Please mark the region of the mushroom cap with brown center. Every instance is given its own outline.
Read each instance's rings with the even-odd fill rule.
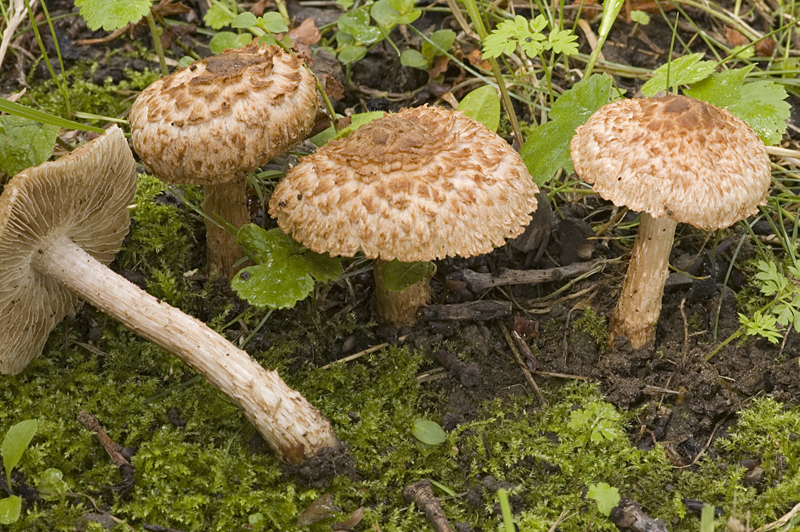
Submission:
[[[403,110],[366,124],[344,139],[331,142],[290,170],[276,188],[270,202],[270,214],[277,218],[280,228],[311,250],[338,256],[352,256],[360,250],[369,258],[407,262],[439,259],[448,256],[473,256],[486,253],[522,232],[536,206],[535,194],[538,190],[520,157],[507,142],[481,124],[459,112],[433,107],[420,107]]]
[[[318,103],[314,78],[303,66],[302,60],[275,46],[251,46],[227,51],[197,62],[153,83],[138,96],[130,111],[129,120],[134,148],[148,170],[165,182],[210,185],[226,182],[249,173],[303,139],[313,126]]]
[[[763,202],[770,185],[770,162],[763,143],[752,129],[728,111],[692,98],[671,95],[664,97],[620,100],[604,106],[579,127],[571,142],[571,154],[576,172],[604,198],[619,206],[624,205],[637,212],[646,212],[656,218],[664,216],[708,230],[724,228],[756,212],[758,205]]]
[[[115,125],[101,136],[59,159],[21,172],[6,185],[0,198],[0,374],[17,374],[40,354],[50,332],[64,317],[73,313],[81,306],[78,297],[56,281],[31,269],[32,258],[54,240],[65,236],[101,263],[110,264],[129,229],[128,205],[134,193],[136,180],[135,161],[122,131]]]

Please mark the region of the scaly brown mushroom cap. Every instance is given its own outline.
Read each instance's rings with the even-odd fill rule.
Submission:
[[[21,172],[6,185],[0,198],[0,374],[17,374],[40,354],[51,330],[66,316],[73,314],[82,305],[77,296],[59,283],[29,267],[35,255],[57,238],[67,237],[99,262],[106,265],[112,262],[129,228],[128,205],[135,189],[135,163],[121,130],[114,125],[108,132],[54,162]],[[37,178],[28,178],[29,173],[34,173]]]
[[[313,125],[318,103],[314,78],[303,66],[302,60],[284,51],[279,46],[252,46],[224,52],[197,62],[153,83],[141,93],[132,106],[129,117],[134,148],[145,166],[160,179],[172,183],[188,183],[208,185],[226,182],[249,173],[303,139]]]
[[[673,220],[708,230],[724,228],[755,213],[758,205],[762,203],[770,185],[770,163],[764,144],[749,126],[729,112],[692,98],[671,95],[657,98],[619,100],[603,107],[578,129],[571,142],[572,158],[576,172],[604,198],[619,206],[624,205],[637,212],[645,212],[656,218],[669,215]]]
[[[352,256],[360,250],[369,258],[407,262],[432,260],[456,255],[465,257],[484,254],[522,232],[537,204],[534,195],[538,190],[520,157],[507,142],[481,124],[459,112],[433,107],[418,107],[404,110],[366,124],[345,139],[331,142],[293,168],[278,185],[270,201],[270,212],[283,230],[309,249],[337,256]]]

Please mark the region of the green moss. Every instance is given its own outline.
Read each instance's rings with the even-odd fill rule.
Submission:
[[[160,77],[160,73],[156,71],[137,72],[132,70],[124,70],[125,78],[115,85],[110,78],[99,85],[90,80],[98,66],[95,62],[80,61],[67,71],[69,100],[73,112],[83,112],[108,117],[120,117],[129,109],[136,94]],[[30,98],[46,112],[60,116],[65,116],[64,97],[53,80],[49,78],[41,82],[31,83]]]
[[[603,353],[607,352],[607,344],[609,335],[607,322],[605,318],[599,314],[591,307],[584,308],[583,314],[572,322],[572,326],[573,330],[585,333],[592,337]]]

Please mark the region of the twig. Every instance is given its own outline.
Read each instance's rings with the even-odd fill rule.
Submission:
[[[409,503],[414,503],[420,511],[423,511],[431,524],[435,532],[452,532],[445,515],[438,500],[433,493],[430,481],[426,479],[415,483],[405,487],[402,491],[403,498]]]
[[[517,364],[522,371],[527,381],[531,386],[541,407],[546,407],[547,403],[533,377],[530,370],[526,365],[519,351],[521,349],[526,352],[526,356],[533,358],[533,355],[530,349],[521,337],[515,332],[513,337],[504,323],[500,322],[500,328],[515,358]]]
[[[389,343],[381,343],[354,354],[335,361],[325,365],[319,369],[329,369],[334,365],[340,363],[348,362],[356,359],[384,348],[389,346]],[[401,342],[407,339],[408,335],[398,337],[398,341]]]
[[[88,430],[95,432],[99,441],[109,455],[113,463],[117,466],[121,476],[121,481],[117,484],[109,488],[119,493],[121,498],[125,499],[129,495],[135,484],[135,478],[134,469],[130,462],[122,455],[120,451],[122,447],[114,442],[109,435],[105,432],[97,419],[92,415],[85,411],[80,411],[77,416],[78,421]]]
[[[478,273],[471,270],[465,270],[461,272],[471,291],[478,293],[493,287],[520,284],[535,284],[545,282],[562,280],[586,273],[598,266],[605,264],[606,260],[601,259],[593,261],[576,263],[566,266],[542,270],[506,270],[498,275],[487,273]]]
[[[557,372],[537,371],[532,371],[532,373],[540,376],[557,378],[561,378],[575,380],[589,381],[591,379],[585,376],[561,373]]]

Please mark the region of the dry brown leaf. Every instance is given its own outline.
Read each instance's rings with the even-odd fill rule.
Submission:
[[[317,43],[321,38],[321,34],[312,18],[306,18],[300,25],[290,30],[288,34],[294,43],[298,45],[305,45],[309,46]]]

